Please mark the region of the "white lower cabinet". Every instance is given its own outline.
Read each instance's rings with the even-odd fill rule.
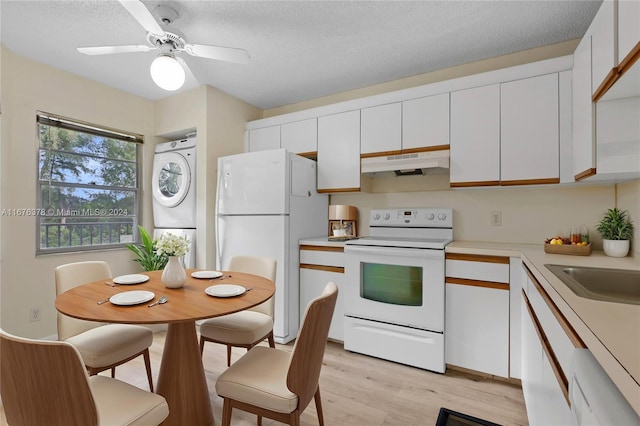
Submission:
[[[328,337],[333,340],[344,341],[344,309],[343,298],[344,258],[343,247],[307,245],[300,245],[300,252],[300,319],[301,323],[307,306],[311,300],[321,295],[327,283],[333,281],[338,287],[339,293],[331,323]]]
[[[502,377],[509,378],[509,330],[510,312],[509,273],[510,261],[509,257],[475,255],[463,255],[452,253],[446,253],[446,297],[445,320],[445,362],[449,365]]]
[[[529,423],[532,426],[541,425],[571,425],[571,411],[569,403],[568,382],[571,359],[574,349],[586,347],[557,308],[547,293],[529,270],[524,267],[527,278],[522,294],[521,327],[521,346],[522,350],[521,379]]]

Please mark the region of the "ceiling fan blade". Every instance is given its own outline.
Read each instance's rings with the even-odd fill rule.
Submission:
[[[137,0],[118,0],[121,4],[140,24],[145,30],[154,35],[160,36],[164,34],[164,31],[151,13],[141,1]]]
[[[193,44],[186,44],[184,50],[189,54],[193,56],[230,62],[245,64],[249,62],[250,56],[246,50],[238,48],[224,47],[207,45]]]
[[[182,58],[176,55],[175,58],[182,66],[185,72],[185,77],[186,75],[185,81],[187,84],[194,83],[196,87],[199,83],[197,79],[185,60]]]
[[[101,55],[121,53],[147,52],[151,50],[156,49],[149,46],[143,45],[122,45],[118,46],[108,46],[86,47],[81,47],[77,48],[78,52],[88,55]]]

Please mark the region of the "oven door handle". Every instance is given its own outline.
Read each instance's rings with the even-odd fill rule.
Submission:
[[[444,250],[436,249],[399,248],[397,247],[367,246],[345,245],[344,252],[365,255],[388,255],[409,257],[418,258],[429,258],[444,259]]]

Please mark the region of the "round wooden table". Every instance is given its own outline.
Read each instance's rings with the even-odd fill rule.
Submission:
[[[84,284],[59,295],[55,300],[56,309],[63,314],[79,319],[109,323],[146,324],[169,324],[156,389],[157,393],[165,397],[171,412],[163,425],[213,425],[214,421],[209,394],[199,349],[195,321],[220,316],[244,310],[260,304],[272,297],[275,291],[274,283],[268,279],[255,275],[231,271],[225,272],[223,277],[214,280],[193,278],[190,273],[196,270],[187,270],[187,281],[183,288],[167,289],[161,281],[162,271],[144,272],[150,279],[144,283],[132,285],[120,285],[113,287],[106,285],[104,280]],[[115,305],[111,303],[97,304],[97,302],[119,293],[134,290],[147,290],[155,293],[155,298],[150,302],[129,306]],[[217,284],[235,284],[252,289],[239,296],[225,298],[211,297],[205,293],[205,288]],[[148,304],[164,295],[168,297],[167,303],[149,308]]]

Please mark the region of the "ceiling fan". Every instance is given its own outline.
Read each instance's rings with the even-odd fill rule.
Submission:
[[[192,56],[224,61],[243,64],[248,62],[250,58],[246,49],[187,43],[183,33],[169,25],[177,18],[178,13],[170,7],[165,5],[160,5],[155,9],[162,23],[157,22],[152,14],[140,0],[118,0],[122,5],[140,24],[147,32],[147,39],[150,45],[130,45],[81,47],[77,48],[78,52],[88,55],[100,55],[124,53],[147,52],[153,50],[160,50],[158,57],[152,62],[150,70],[152,78],[157,85],[166,90],[178,90],[185,82],[185,71],[191,73],[187,64],[181,57],[176,57],[175,53],[184,52]]]

